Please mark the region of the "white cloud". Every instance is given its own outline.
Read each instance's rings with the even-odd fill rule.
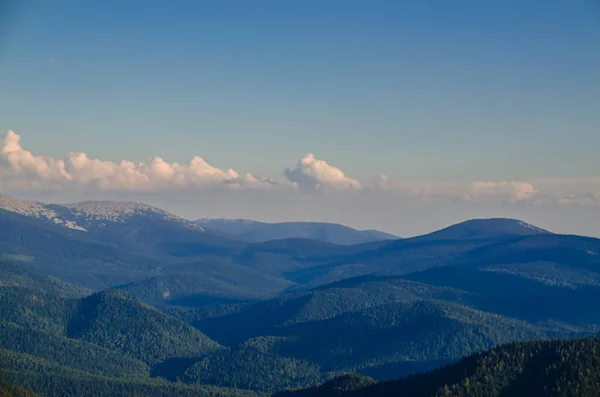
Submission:
[[[312,153],[307,153],[300,161],[295,169],[286,169],[285,174],[289,182],[296,184],[301,190],[312,191],[319,191],[334,190],[339,191],[349,189],[353,189],[358,190],[362,188],[361,184],[356,180],[348,177],[338,168],[332,166],[325,161],[316,159]]]
[[[17,175],[22,175],[32,177],[37,176],[44,179],[54,180],[63,179],[70,179],[65,167],[64,161],[58,161],[40,156],[34,156],[31,152],[23,150],[20,144],[20,136],[16,134],[12,131],[8,131],[4,138],[0,147],[0,153],[6,165]]]
[[[32,154],[21,146],[20,136],[9,130],[0,144],[0,160],[3,164],[0,180],[0,186],[4,188],[24,187],[28,185],[48,188],[72,185],[87,186],[102,190],[127,190],[140,191],[171,188],[196,188],[222,186],[230,188],[247,187],[268,188],[274,184],[270,181],[257,178],[251,175],[241,176],[233,170],[222,170],[210,165],[200,157],[195,157],[186,164],[169,163],[158,157],[153,158],[149,163],[135,163],[124,160],[118,163],[90,158],[84,153],[69,153],[62,161]]]
[[[600,177],[562,179],[542,179],[523,181],[405,181],[395,180],[383,174],[364,184],[348,176],[340,169],[309,153],[302,158],[295,168],[284,170],[285,178],[275,179],[261,178],[248,174],[241,174],[231,169],[220,169],[212,166],[200,157],[195,157],[186,163],[168,162],[157,156],[146,162],[136,163],[129,161],[114,162],[91,158],[86,153],[69,153],[61,160],[31,153],[22,147],[20,136],[9,130],[0,141],[0,190],[4,193],[47,191],[62,192],[67,196],[71,191],[92,196],[102,193],[136,193],[172,192],[175,196],[181,191],[257,191],[293,193],[299,191],[318,193],[329,192],[336,198],[335,193],[360,192],[359,198],[374,199],[385,196],[403,203],[414,202],[420,203],[431,202],[440,203],[444,201],[475,203],[492,203],[567,206],[583,206],[600,205]],[[275,201],[285,197],[269,194]],[[242,202],[248,193],[238,199]]]

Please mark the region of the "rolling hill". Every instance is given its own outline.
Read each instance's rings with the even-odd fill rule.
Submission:
[[[40,291],[68,298],[78,298],[91,294],[90,290],[79,285],[68,283],[61,280],[55,277],[50,276],[46,276],[26,268],[4,260],[0,262],[0,287],[7,286],[23,287]],[[9,255],[8,258],[15,260],[15,258]]]
[[[598,396],[600,388],[600,341],[595,338],[570,340],[538,341],[523,343],[513,343],[498,347],[486,352],[467,357],[452,365],[428,373],[410,376],[397,381],[376,383],[369,379],[352,375],[346,375],[314,388],[278,393],[276,397],[346,397],[381,396],[447,397],[454,396],[486,397],[519,396],[545,397],[554,396]]]
[[[137,203],[98,202],[58,205],[19,200],[1,196],[0,202],[0,255],[20,266],[96,291],[113,287],[121,288],[156,305],[197,306],[222,302],[270,298],[282,292],[302,291],[348,278],[369,274],[392,275],[406,274],[446,265],[465,265],[481,262],[487,250],[500,249],[498,244],[521,238],[521,246],[528,237],[555,250],[547,253],[550,257],[559,255],[558,248],[567,237],[553,234],[520,221],[508,219],[484,219],[467,221],[427,235],[401,240],[383,240],[352,245],[340,245],[325,241],[303,238],[283,238],[285,233],[276,232],[279,239],[257,243],[243,243],[210,231],[208,226],[202,227],[153,207]],[[268,227],[299,226],[304,231],[323,224],[295,223],[291,224],[269,224]],[[240,223],[255,230],[256,222],[223,222],[225,226]],[[357,231],[337,225],[330,226],[335,230]],[[580,250],[593,267],[593,256]],[[515,252],[516,260],[524,261],[523,253]],[[504,250],[517,251],[517,243]],[[534,275],[539,272],[533,268],[528,271]],[[568,247],[561,248],[563,256]],[[505,266],[503,271],[514,271]]]
[[[567,240],[567,236],[554,234],[521,221],[513,219],[497,218],[493,219],[477,219],[466,221],[432,233],[416,237],[380,243],[376,245],[369,244],[355,247],[362,249],[330,256],[329,261],[322,261],[317,265],[286,274],[287,278],[301,285],[293,290],[326,284],[347,278],[376,273],[394,275],[407,274],[441,266],[454,265],[461,256],[463,264],[472,263],[480,263],[481,258],[477,257],[476,248],[486,249],[485,247],[529,238],[547,242],[549,248],[560,240]],[[469,260],[467,256],[473,253]]]
[[[514,237],[535,235],[542,234],[551,234],[551,232],[522,221],[516,219],[504,218],[490,218],[486,219],[476,219],[468,220],[416,238],[420,241],[437,240],[462,240],[466,239],[491,240],[506,240]]]
[[[204,276],[204,270],[213,271],[198,264],[207,262],[207,258],[215,258],[225,265],[243,249],[244,244],[207,232],[197,225],[155,208],[135,203],[91,202],[59,206],[12,199],[2,196],[0,202],[0,239],[0,257],[26,268],[76,284],[82,285],[95,291],[125,284],[139,282],[168,273],[171,267],[178,265],[177,272],[183,267],[188,274],[192,268],[196,279],[204,278],[211,280],[210,274]],[[226,280],[217,291],[224,295],[229,287]],[[232,283],[243,282],[244,273]]]
[[[279,239],[306,238],[341,245],[352,245],[383,240],[391,240],[400,238],[391,234],[375,230],[357,230],[340,224],[320,222],[292,222],[268,223],[242,219],[199,219],[194,222],[207,230],[218,231],[247,242],[258,243]]]
[[[76,300],[65,299],[54,295],[19,287],[1,287],[0,294],[2,300],[0,307],[3,322],[27,329],[47,333],[57,337],[86,342],[98,346],[103,347],[150,364],[172,357],[198,356],[219,349],[219,345],[211,340],[194,328],[183,322],[168,316],[145,304],[128,296],[123,291],[106,291]]]
[[[553,234],[517,220],[501,219],[472,220],[420,237],[345,245],[307,238],[289,238],[254,243],[242,242],[197,226],[153,208],[135,204],[95,202],[60,206],[25,203],[9,207],[0,210],[0,361],[0,379],[44,395],[90,394],[161,395],[242,395],[235,388],[267,393],[319,384],[350,371],[382,381],[431,370],[506,342],[591,335],[600,327],[595,303],[600,299],[600,239]],[[340,392],[375,382],[364,377],[337,378],[330,389]]]
[[[264,347],[270,355],[297,359],[318,367],[323,375],[351,371],[355,371],[381,380],[435,368],[458,359],[467,354],[514,340],[529,340],[539,338],[582,335],[591,330],[553,321],[540,321],[537,325],[482,309],[500,307],[504,304],[500,296],[493,301],[477,293],[444,286],[435,286],[396,277],[367,276],[343,281],[311,291],[254,303],[228,305],[180,313],[183,318],[220,343],[235,349],[251,340],[260,340],[267,336],[276,338]],[[586,315],[593,316],[594,308],[588,307]],[[536,299],[535,290],[526,299]],[[234,360],[220,360],[224,363]],[[538,302],[533,300],[532,307]],[[234,374],[234,368],[228,368]]]
[[[15,286],[2,286],[0,290],[0,383],[16,385],[37,393],[41,396],[166,396],[253,396],[251,392],[201,385],[182,385],[151,377],[151,367],[160,362],[174,358],[198,357],[224,349],[189,325],[166,315],[118,291],[108,291],[77,300],[68,299],[46,292]],[[6,391],[17,395],[29,395],[21,389],[5,386]]]

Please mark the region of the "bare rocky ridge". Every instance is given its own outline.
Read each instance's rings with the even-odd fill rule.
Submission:
[[[132,202],[104,201],[91,201],[60,205],[56,204],[50,204],[13,198],[6,196],[0,196],[0,208],[23,215],[43,220],[75,230],[86,231],[91,227],[101,227],[109,223],[124,223],[138,216],[150,216],[164,220],[177,222],[192,230],[203,231],[202,227],[192,222],[160,209],[144,204]]]

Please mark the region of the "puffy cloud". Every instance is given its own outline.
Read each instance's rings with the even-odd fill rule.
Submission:
[[[18,175],[35,176],[46,179],[68,179],[70,178],[66,170],[64,161],[58,161],[40,156],[34,156],[31,152],[23,150],[20,143],[20,136],[15,133],[10,129],[5,136],[0,147],[0,154],[5,164]]]
[[[562,179],[541,179],[525,181],[398,181],[381,174],[371,181],[364,184],[345,175],[343,171],[309,153],[302,158],[295,168],[284,170],[285,177],[276,180],[256,177],[250,174],[241,174],[231,169],[220,169],[212,166],[200,157],[195,157],[186,163],[170,163],[159,157],[153,158],[149,161],[136,163],[129,161],[114,162],[91,158],[85,153],[69,153],[61,160],[31,153],[22,147],[20,136],[9,130],[0,141],[0,191],[14,193],[29,190],[34,192],[40,190],[97,194],[101,192],[136,192],[145,194],[157,191],[172,191],[175,195],[181,190],[226,191],[256,190],[261,191],[286,191],[290,194],[298,190],[316,193],[323,192],[343,192],[354,191],[372,199],[385,196],[391,199],[418,202],[464,201],[478,203],[489,202],[514,204],[523,203],[539,206],[549,205],[562,206],[577,205],[581,206],[600,205],[600,177]],[[281,196],[272,196],[274,201]]]
[[[210,165],[200,157],[195,157],[186,164],[169,163],[158,157],[154,158],[148,163],[135,163],[125,160],[118,163],[90,158],[84,153],[69,153],[63,161],[32,154],[21,146],[20,136],[9,130],[0,144],[0,160],[3,166],[1,171],[0,186],[4,188],[33,186],[49,188],[71,184],[76,185],[91,186],[103,190],[150,190],[177,187],[197,187],[222,186],[230,188],[246,187],[267,188],[274,185],[271,181],[256,178],[251,175],[241,176],[233,170],[222,170]]]
[[[312,153],[307,153],[300,161],[295,169],[285,169],[285,175],[289,182],[293,183],[302,190],[311,191],[321,191],[334,190],[339,191],[349,189],[353,189],[358,190],[362,188],[361,184],[356,180],[348,177],[338,168],[332,166],[325,161],[316,159]]]

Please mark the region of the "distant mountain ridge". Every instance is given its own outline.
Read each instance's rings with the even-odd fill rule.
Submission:
[[[255,243],[259,243],[277,239],[306,238],[342,245],[352,245],[378,241],[399,239],[399,237],[392,234],[376,230],[358,230],[340,224],[321,222],[290,222],[268,223],[245,219],[204,218],[195,221],[195,223],[207,229],[224,233],[237,237],[244,241]]]
[[[123,223],[138,217],[150,216],[168,221],[176,222],[189,229],[203,231],[199,225],[179,217],[168,212],[149,205],[132,202],[104,201],[89,201],[70,204],[46,204],[41,202],[25,200],[0,195],[0,209],[47,221],[54,224],[81,231],[86,231],[90,228],[104,227],[112,223]]]
[[[349,371],[383,381],[439,367],[468,355],[509,341],[593,335],[600,328],[600,315],[593,302],[600,301],[600,239],[555,234],[513,218],[472,219],[422,236],[345,245],[329,242],[328,227],[309,237],[282,238],[284,229],[272,240],[255,243],[203,226],[189,226],[189,222],[153,207],[132,203],[94,202],[57,206],[4,198],[0,218],[0,379],[48,397],[122,395],[152,397],[156,395],[252,395],[229,387],[265,393],[314,386]],[[352,375],[329,382],[327,389],[335,392],[385,384]],[[227,224],[251,232],[258,222],[228,220]],[[324,224],[296,223],[291,226],[310,232]],[[452,379],[447,385],[459,388],[463,379]]]
[[[369,274],[406,274],[456,263],[460,260],[463,264],[469,261],[476,263],[480,259],[469,253],[479,247],[491,246],[518,239],[526,240],[546,236],[554,236],[560,241],[568,238],[563,235],[557,235],[516,219],[500,218],[468,220],[431,233],[416,237],[352,246],[344,255],[330,255],[330,261],[322,261],[318,265],[304,268],[289,274],[289,278],[305,287],[322,285],[346,278]]]
[[[473,219],[461,222],[422,236],[416,237],[422,241],[427,240],[433,240],[452,239],[452,240],[472,238],[483,239],[493,239],[523,236],[538,234],[550,234],[551,232],[517,219],[505,218],[480,218],[478,219]]]

